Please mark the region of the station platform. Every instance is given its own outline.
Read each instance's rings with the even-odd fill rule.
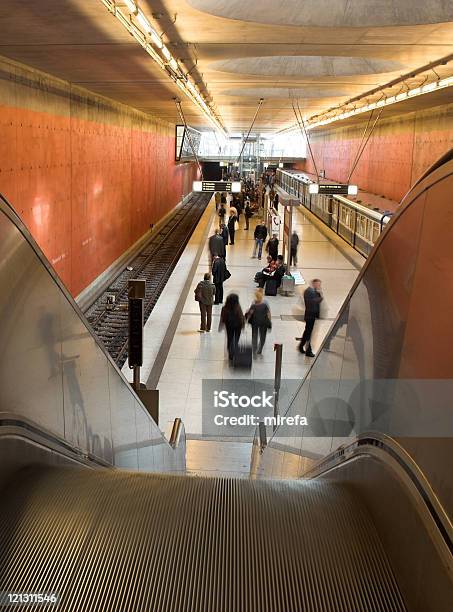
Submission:
[[[208,237],[213,234],[218,222],[213,199],[207,208],[145,326],[144,339],[144,362],[141,379],[150,388],[159,388],[159,425],[162,430],[178,416],[183,420],[188,441],[188,471],[190,471],[190,446],[203,439],[202,426],[202,384],[204,379],[273,379],[275,363],[274,343],[283,343],[282,401],[288,401],[313,361],[298,352],[295,337],[301,335],[304,324],[302,320],[303,292],[312,278],[320,278],[323,283],[323,292],[326,305],[324,318],[317,321],[314,332],[312,345],[316,351],[333,322],[365,259],[304,209],[296,209],[292,223],[300,238],[297,269],[306,283],[296,286],[295,295],[266,297],[272,313],[272,329],[269,333],[262,355],[256,357],[250,372],[234,370],[229,364],[226,353],[225,333],[218,330],[221,305],[213,306],[213,324],[211,333],[199,333],[200,319],[198,303],[194,299],[194,288],[209,268]],[[234,245],[227,248],[227,267],[232,276],[224,285],[224,295],[234,292],[238,294],[244,313],[253,301],[256,285],[253,280],[255,273],[265,266],[265,252],[261,261],[252,257],[254,241],[253,232],[259,218],[251,218],[249,231],[244,229],[245,219],[241,216],[239,229],[236,233]],[[228,446],[232,461],[228,464],[235,474],[248,473],[250,452],[249,444],[236,443]],[[209,465],[215,470],[220,470],[225,463],[221,447],[212,445]],[[251,341],[251,327],[247,326],[243,333]],[[131,381],[131,373],[126,364],[122,370]],[[196,464],[207,465],[196,452]]]

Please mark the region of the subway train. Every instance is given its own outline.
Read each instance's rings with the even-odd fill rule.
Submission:
[[[306,174],[293,170],[287,170],[277,169],[276,176],[276,184],[292,196],[300,200],[301,204],[326,224],[364,257],[368,257],[377,239],[389,221],[392,213],[373,210],[340,195],[309,194],[309,185],[313,182]]]

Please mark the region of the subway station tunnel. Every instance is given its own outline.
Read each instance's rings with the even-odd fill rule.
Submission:
[[[3,0],[0,5],[0,474],[0,605],[6,609],[99,610],[351,612],[388,611],[446,612],[453,610],[452,507],[453,407],[453,251],[453,6],[440,0],[317,0],[38,0]]]

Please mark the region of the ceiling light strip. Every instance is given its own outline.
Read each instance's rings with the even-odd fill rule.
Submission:
[[[225,137],[226,131],[222,124],[206,102],[196,85],[186,76],[176,60],[153,28],[144,14],[133,0],[123,0],[120,4],[113,0],[100,0],[109,11],[137,41],[158,65],[193,103],[200,109],[214,127]]]
[[[350,117],[384,107],[418,96],[434,92],[448,87],[453,86],[453,76],[435,81],[434,82],[387,97],[383,97],[377,101],[327,118],[322,120],[310,122],[310,119],[306,123],[306,129],[308,130],[342,120],[346,119]],[[294,125],[277,132],[279,134],[297,131],[298,127]]]

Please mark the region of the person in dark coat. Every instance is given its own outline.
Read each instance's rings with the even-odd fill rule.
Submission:
[[[209,238],[209,249],[211,256],[212,261],[215,255],[217,255],[221,257],[225,258],[226,254],[226,251],[223,239],[217,228],[214,235]]]
[[[269,254],[273,259],[273,260],[277,260],[278,254],[279,241],[277,235],[273,234],[272,238],[270,238],[266,246],[266,249]]]
[[[230,361],[233,361],[238,345],[240,336],[245,323],[245,319],[240,305],[238,295],[236,294],[230,294],[227,298],[224,306],[222,309],[220,318],[219,331],[224,327],[225,327],[227,335],[227,340],[228,354]]]
[[[219,225],[220,225],[224,224],[225,220],[226,213],[226,209],[223,203],[221,203],[219,208],[218,211],[219,221]]]
[[[243,211],[243,207],[241,202],[238,197],[238,199],[234,202],[234,207],[236,208],[237,216],[238,224],[240,220],[240,215],[241,215]]]
[[[262,255],[262,250],[263,244],[267,236],[267,229],[265,225],[261,219],[256,226],[254,232],[254,238],[255,242],[254,247],[252,258],[255,258],[258,250],[258,259],[261,259]]]
[[[299,351],[309,357],[315,357],[311,347],[311,337],[315,322],[319,318],[320,312],[320,303],[322,302],[323,298],[321,291],[321,280],[317,279],[313,279],[310,286],[304,292],[305,313],[304,317],[305,325],[303,336],[300,338]]]
[[[227,225],[230,239],[230,245],[234,245],[235,229],[235,224],[238,220],[237,215],[236,217],[235,210],[230,210],[230,214],[229,216]]]
[[[291,236],[290,249],[290,265],[297,265],[297,253],[299,241],[298,233],[294,230]]]
[[[278,255],[277,258],[276,262],[276,266],[274,274],[274,278],[276,279],[277,283],[277,288],[279,288],[282,282],[283,277],[286,273],[286,267],[284,263],[284,260],[282,255]]]
[[[257,289],[255,293],[255,299],[254,301],[245,315],[246,319],[252,325],[252,345],[253,353],[261,354],[265,343],[267,332],[271,327],[271,314],[269,306],[263,299],[263,289]]]
[[[251,217],[253,216],[253,212],[250,204],[250,200],[247,198],[244,211],[245,221],[245,230],[249,230],[249,222]]]
[[[211,275],[205,272],[203,281],[199,282],[195,290],[195,300],[199,302],[201,320],[200,325],[200,332],[210,332],[212,319],[212,306],[214,302],[215,286],[211,281]]]
[[[227,226],[223,223],[222,223],[220,227],[220,235],[221,235],[224,242],[225,248],[226,250],[226,246],[228,245],[229,238],[229,234]]]
[[[223,282],[231,276],[226,267],[225,260],[217,255],[214,258],[212,266],[212,272],[213,280],[215,287],[215,300],[214,304],[219,304],[223,303]]]

